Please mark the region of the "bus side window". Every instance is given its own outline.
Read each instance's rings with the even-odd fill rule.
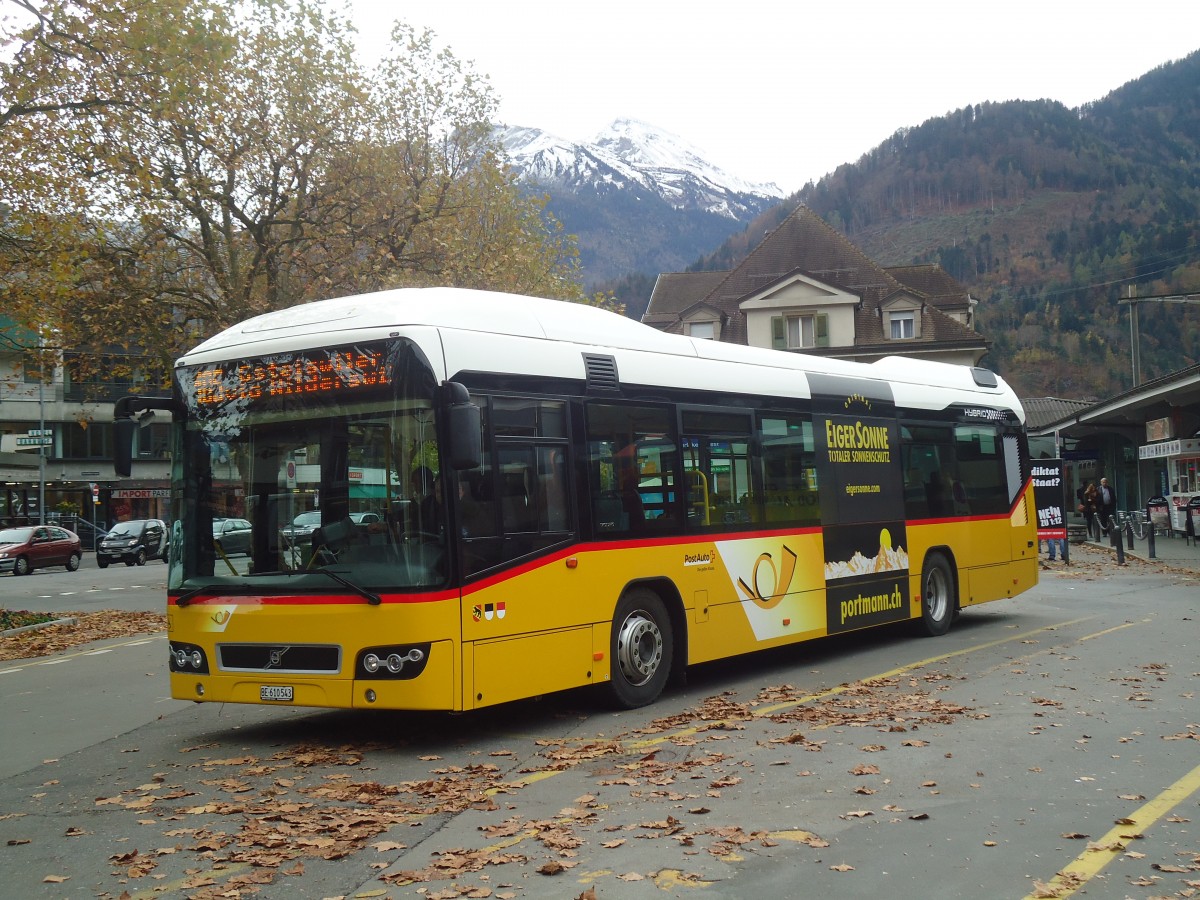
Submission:
[[[801,412],[762,412],[758,417],[757,436],[761,447],[760,466],[761,492],[753,506],[761,510],[762,521],[771,524],[806,526],[819,524],[820,512],[814,435],[810,416]]]
[[[901,441],[904,476],[904,495],[906,518],[914,520],[945,517],[964,514],[961,485],[957,489],[960,500],[956,502],[957,467],[952,442],[953,433],[950,425],[928,424],[903,426]]]
[[[955,427],[955,447],[957,467],[963,481],[970,489],[959,488],[963,496],[960,501],[967,506],[966,514],[992,514],[1009,512],[1009,489],[1003,445],[997,428],[990,425],[960,425]]]
[[[752,495],[750,448],[751,420],[748,412],[717,410],[685,410],[682,414],[682,442],[687,524],[691,530],[724,530],[749,526],[758,519]]]
[[[567,472],[565,460],[565,449],[558,447],[538,447],[538,470],[537,479],[538,493],[537,504],[540,531],[570,531],[569,491],[567,485]]]
[[[568,484],[567,449],[568,410],[564,401],[542,398],[476,396],[472,398],[482,410],[484,461],[479,469],[460,475],[456,501],[466,574],[475,576],[503,563],[523,557],[565,540],[574,529]]]
[[[666,408],[644,405],[591,402],[587,408],[588,455],[587,462],[593,533],[598,537],[645,532],[671,532],[679,527],[681,498],[678,493],[678,453],[670,414]]]

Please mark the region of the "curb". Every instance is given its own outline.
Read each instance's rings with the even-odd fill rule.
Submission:
[[[78,619],[74,617],[68,617],[47,622],[28,625],[2,631],[0,631],[0,638],[43,629],[60,625],[74,625],[78,623]]]

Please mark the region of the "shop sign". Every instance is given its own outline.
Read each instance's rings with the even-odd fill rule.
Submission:
[[[1150,459],[1156,459],[1174,456],[1186,453],[1200,452],[1200,440],[1183,440],[1178,439],[1139,446],[1139,458],[1143,460]]]
[[[1172,421],[1169,417],[1158,418],[1160,419],[1148,420],[1145,425],[1146,429],[1146,441],[1150,443],[1168,440],[1174,437]]]

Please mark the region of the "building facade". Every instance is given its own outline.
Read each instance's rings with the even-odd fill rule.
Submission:
[[[642,321],[661,330],[714,340],[869,362],[891,355],[913,356],[962,365],[976,365],[988,349],[988,342],[974,330],[975,299],[939,266],[881,267],[804,205],[800,206],[729,272],[661,273]]]
[[[1193,528],[1200,515],[1200,388],[1200,365],[1194,365],[1099,402],[1045,407],[1046,400],[1026,400],[1031,449],[1034,455],[1063,457],[1067,473],[1068,500],[1073,500],[1080,487],[1107,477],[1116,492],[1117,510],[1145,510],[1151,498],[1164,498],[1173,532],[1185,533],[1187,526],[1185,509],[1192,508]],[[1031,412],[1042,412],[1038,419]]]
[[[134,377],[74,384],[63,353],[56,349],[39,349],[38,335],[0,315],[0,526],[63,520],[80,533],[88,547],[95,529],[105,529],[114,522],[137,518],[166,518],[169,498],[169,421],[148,422],[136,437],[133,478],[117,480],[112,463],[112,404],[120,397],[145,387]]]

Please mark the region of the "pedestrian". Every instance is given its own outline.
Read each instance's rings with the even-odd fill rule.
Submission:
[[[1115,492],[1110,485],[1107,478],[1102,478],[1100,484],[1098,495],[1098,510],[1101,520],[1102,533],[1107,536],[1112,519],[1116,510],[1116,503]]]
[[[1094,521],[1098,511],[1098,491],[1094,482],[1089,482],[1085,487],[1081,487],[1078,492],[1079,502],[1078,511],[1084,516],[1086,527],[1089,538],[1095,534]]]
[[[1066,562],[1067,554],[1064,539],[1052,538],[1047,540],[1048,552],[1048,558],[1050,562],[1056,562],[1057,553],[1061,550],[1064,562]]]

